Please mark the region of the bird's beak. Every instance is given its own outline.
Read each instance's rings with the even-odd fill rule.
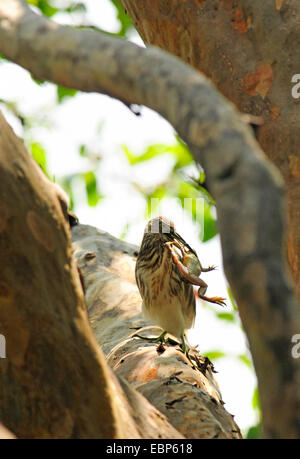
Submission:
[[[192,249],[182,237],[176,232],[174,232],[174,241],[179,242],[177,243],[185,248],[186,248],[197,256],[196,252]]]
[[[186,246],[187,244],[186,242],[178,233],[174,232],[174,240],[180,244]]]

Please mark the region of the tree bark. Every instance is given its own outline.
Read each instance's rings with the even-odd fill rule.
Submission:
[[[0,358],[0,418],[4,425],[20,438],[181,438],[181,434],[170,425],[166,418],[148,403],[146,399],[110,370],[93,336],[88,319],[76,263],[72,257],[71,242],[66,205],[57,192],[57,188],[45,176],[0,114],[0,191],[1,201],[0,246],[1,253],[0,264],[1,277],[0,286],[0,333],[6,337],[6,358]]]
[[[151,404],[167,417],[168,421],[186,438],[241,438],[240,431],[233,418],[225,409],[218,385],[214,377],[211,364],[199,356],[201,362],[200,369],[193,367],[178,346],[168,345],[158,347],[134,336],[138,329],[139,334],[146,336],[158,336],[162,331],[157,327],[150,327],[143,319],[141,312],[141,298],[136,285],[134,272],[137,252],[137,247],[119,240],[100,230],[86,225],[79,225],[72,229],[74,254],[84,278],[86,302],[90,321],[97,341],[107,356],[107,361],[117,375],[127,380],[130,385],[146,397]]]
[[[282,183],[274,167],[268,162],[236,109],[219,94],[205,77],[174,57],[155,48],[143,49],[133,44],[91,31],[84,31],[58,25],[32,12],[23,0],[3,0],[0,4],[0,51],[4,56],[30,70],[37,79],[46,79],[67,86],[87,91],[96,91],[116,97],[128,104],[144,104],[160,113],[171,123],[188,145],[196,160],[204,167],[211,192],[216,200],[225,271],[234,295],[238,303],[242,321],[247,334],[259,382],[265,437],[299,437],[300,433],[300,361],[291,357],[291,338],[300,331],[299,309],[291,283],[286,271],[284,251],[284,197]]]
[[[289,228],[287,253],[290,267],[295,281],[297,292],[300,298],[300,166],[300,155],[299,151],[300,135],[299,125],[300,121],[299,99],[292,98],[292,76],[300,73],[299,65],[300,59],[300,2],[296,0],[229,0],[184,0],[120,0],[126,9],[145,43],[158,46],[179,57],[207,75],[222,94],[234,103],[240,111],[262,117],[264,121],[261,126],[256,126],[256,136],[263,150],[280,170],[285,180],[288,197]]]

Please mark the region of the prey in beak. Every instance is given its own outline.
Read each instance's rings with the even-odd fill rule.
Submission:
[[[198,290],[198,296],[205,301],[223,306],[226,306],[225,298],[219,297],[209,297],[205,296],[207,285],[200,277],[202,272],[208,272],[214,270],[214,265],[207,268],[203,268],[196,253],[184,240],[178,233],[174,232],[173,241],[168,242],[165,244],[171,253],[173,261],[176,265],[183,280],[191,284],[200,286]],[[177,251],[173,248],[176,247],[179,249],[179,257]]]

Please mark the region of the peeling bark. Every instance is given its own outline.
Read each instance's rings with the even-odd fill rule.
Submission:
[[[171,123],[188,145],[194,156],[204,167],[209,185],[217,204],[218,218],[226,274],[239,307],[240,314],[247,334],[258,378],[263,415],[264,434],[269,437],[300,437],[300,361],[291,357],[291,337],[300,331],[299,309],[292,285],[286,271],[284,251],[284,196],[282,182],[275,168],[268,162],[236,109],[221,96],[204,76],[174,57],[155,48],[142,49],[133,44],[90,31],[75,30],[69,27],[61,26],[33,13],[23,0],[3,0],[0,4],[0,50],[4,56],[30,70],[36,78],[49,80],[67,86],[87,91],[96,91],[116,97],[128,104],[144,104],[160,113]],[[266,86],[271,79],[267,70]],[[166,8],[170,8],[171,2],[165,2]],[[267,90],[263,84],[259,92]],[[24,332],[23,337],[25,343],[28,338]],[[237,16],[236,28],[241,21]],[[34,228],[32,216],[30,220]]]

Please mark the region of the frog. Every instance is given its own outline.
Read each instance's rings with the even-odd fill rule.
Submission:
[[[215,265],[207,268],[203,267],[196,253],[181,237],[180,240],[176,238],[176,239],[165,244],[170,251],[173,261],[176,265],[180,274],[184,281],[199,286],[198,293],[198,297],[202,300],[222,306],[226,306],[225,298],[219,297],[209,297],[205,296],[208,285],[200,278],[201,272],[209,272],[216,269]],[[174,248],[174,246],[180,250],[181,257]]]

